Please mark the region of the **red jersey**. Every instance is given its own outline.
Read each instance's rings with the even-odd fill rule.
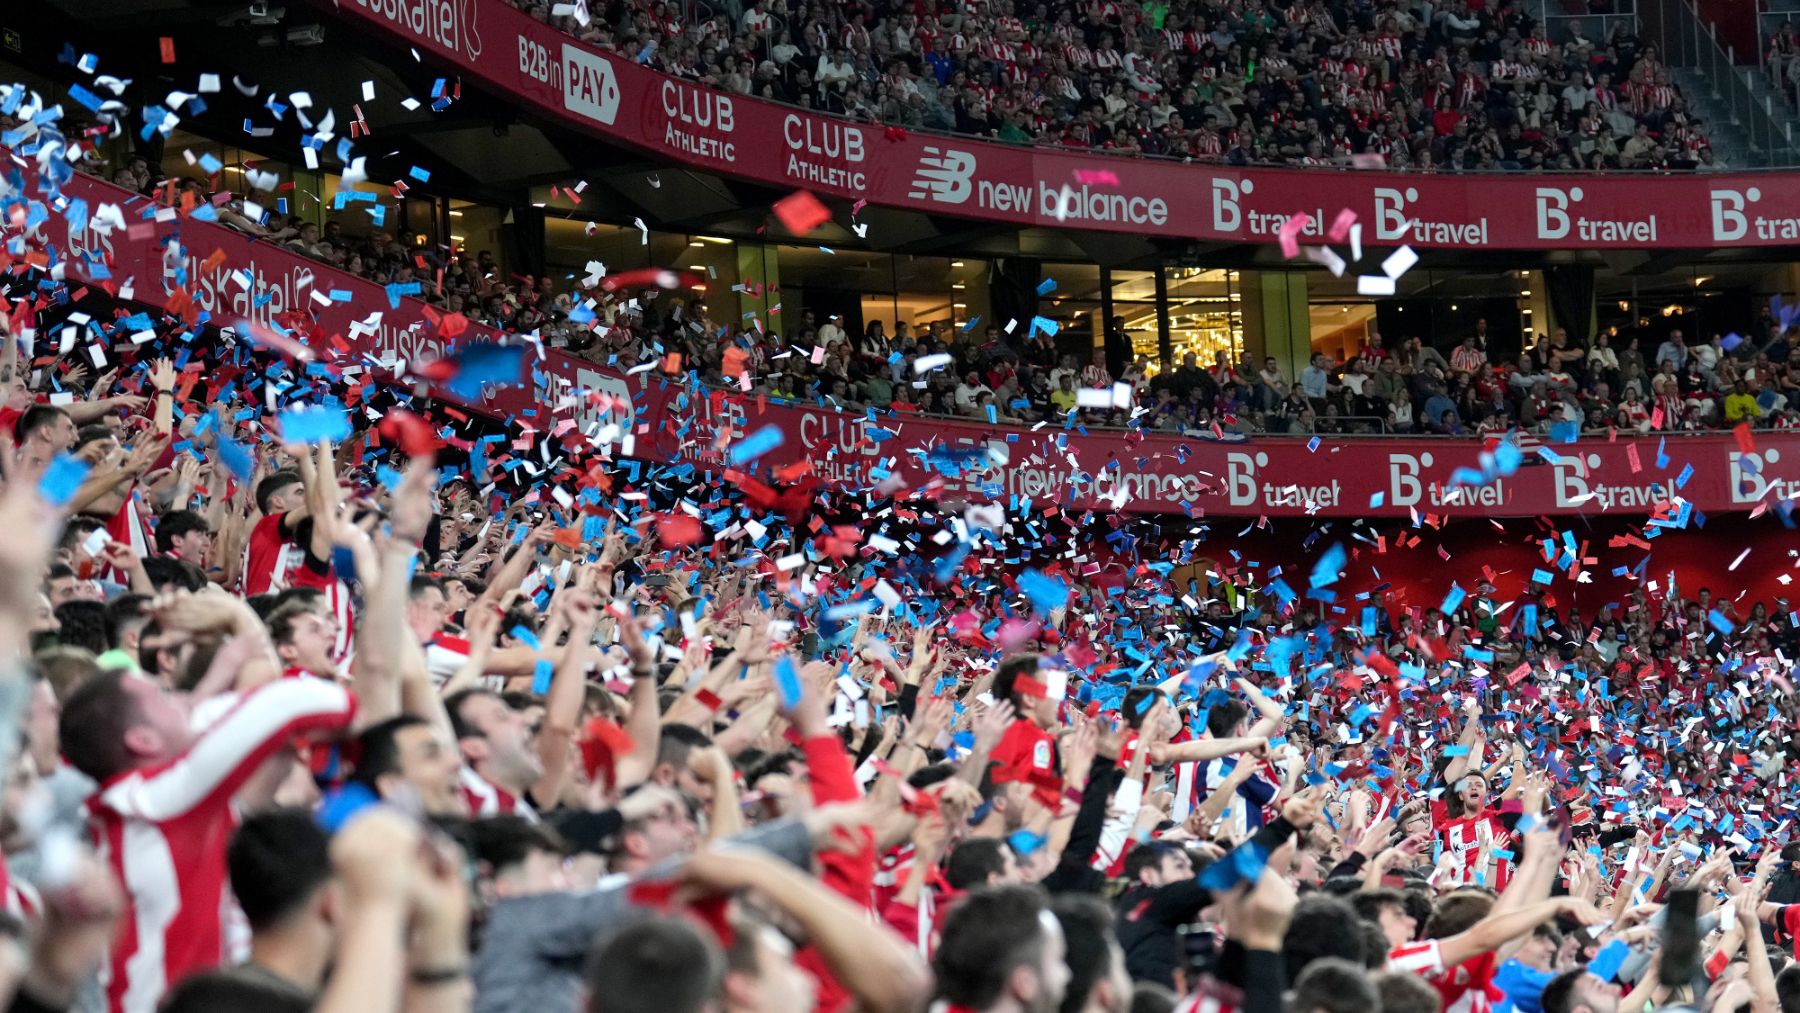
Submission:
[[[1511,877],[1515,863],[1510,857],[1493,853],[1510,851],[1512,835],[1501,820],[1499,811],[1489,808],[1475,815],[1452,819],[1448,817],[1445,802],[1435,799],[1430,807],[1436,841],[1441,848],[1457,856],[1455,885],[1470,884],[1487,886],[1497,890],[1504,889]],[[1477,878],[1477,866],[1484,850],[1493,857],[1493,881],[1485,882]]]
[[[536,823],[538,819],[536,811],[528,802],[485,779],[466,764],[460,771],[460,790],[472,817],[488,817],[500,815],[518,815]]]
[[[1794,952],[1796,959],[1800,959],[1800,904],[1788,904],[1780,907],[1773,923],[1777,941],[1790,947]]]
[[[276,513],[264,517],[258,521],[247,539],[245,561],[242,578],[244,595],[251,596],[278,591],[287,587],[291,570],[300,564],[300,555],[293,540],[281,530],[284,514]]]
[[[231,799],[261,764],[297,734],[347,729],[355,712],[355,698],[344,688],[318,679],[280,679],[246,694],[184,752],[165,764],[123,772],[101,784],[89,804],[96,849],[124,886],[127,897],[110,960],[100,973],[109,1009],[115,1013],[153,1013],[168,986],[191,974],[218,966],[226,959],[224,925],[228,907],[226,848],[237,823]]]
[[[1496,966],[1496,954],[1490,951],[1450,968],[1444,967],[1439,940],[1434,939],[1405,945],[1391,951],[1388,960],[1390,970],[1415,973],[1425,978],[1440,995],[1442,1013],[1489,1013],[1494,1001],[1504,998],[1505,993],[1494,987],[1492,982]]]

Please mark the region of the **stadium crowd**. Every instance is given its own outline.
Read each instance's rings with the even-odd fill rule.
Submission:
[[[926,499],[873,501],[814,489],[770,512],[743,489],[657,468],[634,479],[563,444],[538,476],[452,465],[469,419],[382,391],[333,386],[363,431],[334,444],[258,403],[294,399],[289,363],[220,339],[192,344],[184,367],[164,358],[187,324],[166,317],[135,347],[122,320],[106,337],[119,371],[92,380],[55,351],[58,303],[33,271],[10,276],[0,528],[0,642],[7,644],[4,848],[10,955],[0,973],[13,1010],[591,1010],[595,1013],[842,1010],[1339,1012],[1800,1010],[1800,969],[1783,954],[1800,920],[1800,844],[1788,844],[1800,708],[1787,681],[1800,630],[1789,606],[1651,583],[1587,615],[1540,586],[1506,601],[1489,581],[1440,607],[1360,592],[1355,623],[1239,566],[1172,580],[1196,547],[1165,542],[1118,561],[1111,589],[1068,570],[1051,517],[1007,518],[949,562],[871,552],[873,539],[967,530],[953,508]],[[1337,582],[1343,555],[1313,571],[1315,591]],[[1045,570],[977,568],[1002,553]]]
[[[845,491],[612,457],[553,418],[486,420],[427,395],[484,376],[467,348],[393,379],[337,358],[300,306],[276,329],[201,320],[177,277],[154,307],[68,276],[37,226],[70,204],[20,166],[6,175],[0,348],[0,772],[0,995],[12,1010],[708,1013],[836,1011],[1298,1013],[1800,1011],[1800,970],[1783,953],[1800,931],[1800,843],[1792,841],[1800,709],[1790,680],[1800,623],[1789,603],[1650,579],[1588,615],[1568,595],[1590,563],[1568,552],[1568,581],[1501,598],[1492,576],[1438,602],[1392,600],[1381,584],[1325,607],[1353,563],[1339,546],[1319,553],[1304,597],[1274,572],[1205,560],[1196,528],[1147,529],[1127,545],[1097,532],[1120,519],[1021,506],[981,509],[894,489]],[[626,290],[602,298],[611,342],[712,333],[693,307]],[[730,345],[718,350],[720,378],[777,379]]]
[[[1517,430],[1542,437],[1572,425],[1579,431],[1679,431],[1712,428],[1800,426],[1800,325],[1765,312],[1754,336],[1715,333],[1692,344],[1678,327],[1656,339],[1599,333],[1585,346],[1562,330],[1539,335],[1516,357],[1502,356],[1483,319],[1455,344],[1441,349],[1414,335],[1388,346],[1372,323],[1366,345],[1340,363],[1322,352],[1295,376],[1274,361],[1216,353],[1207,365],[1191,352],[1170,369],[1126,353],[1121,320],[1113,321],[1108,349],[1070,355],[1046,328],[975,321],[962,327],[896,321],[891,336],[880,319],[855,332],[840,318],[804,310],[783,330],[714,319],[701,297],[647,286],[599,306],[578,279],[506,275],[488,251],[424,251],[403,246],[387,230],[352,236],[333,218],[323,228],[297,217],[262,223],[233,212],[229,202],[222,207],[222,223],[384,285],[420,285],[419,297],[447,313],[459,313],[502,331],[531,334],[573,355],[628,370],[675,353],[679,372],[695,371],[706,384],[764,395],[1025,425],[1066,420],[1163,432],[1258,434],[1494,434]],[[113,181],[179,206],[209,201],[203,182],[190,176],[155,182],[141,157],[115,172]],[[592,312],[579,323],[571,315],[584,304]]]
[[[1005,141],[1235,164],[1347,165],[1377,158],[1391,168],[1422,171],[1713,170],[1724,168],[1654,45],[1638,39],[1630,18],[1609,18],[1604,38],[1589,34],[1578,19],[1557,40],[1532,16],[1538,6],[1507,0],[1191,0],[1143,3],[1000,0],[934,5],[786,2],[552,4],[549,0],[510,0],[515,6],[583,40],[669,74],[724,90],[902,128],[926,127]]]

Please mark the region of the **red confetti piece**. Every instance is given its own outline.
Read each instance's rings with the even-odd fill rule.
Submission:
[[[773,210],[778,218],[790,232],[801,235],[808,234],[831,219],[830,210],[813,195],[805,191],[798,191],[775,202]]]

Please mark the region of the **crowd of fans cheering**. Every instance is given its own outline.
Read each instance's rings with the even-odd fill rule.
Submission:
[[[1605,36],[1591,35],[1575,20],[1558,39],[1533,18],[1538,6],[1509,0],[1190,0],[1144,3],[1003,0],[922,6],[863,2],[625,3],[557,6],[546,0],[512,0],[516,6],[584,40],[666,73],[729,91],[903,128],[926,127],[1006,141],[1235,164],[1350,165],[1356,156],[1381,159],[1390,168],[1423,171],[1724,169],[1655,46],[1639,39],[1629,18],[1609,18]]]
[[[170,309],[131,307],[46,271],[16,234],[0,338],[0,602],[4,944],[0,990],[13,1010],[459,1010],[659,1013],[836,1011],[1422,1013],[1800,1010],[1800,971],[1781,950],[1799,930],[1800,844],[1790,843],[1800,711],[1790,680],[1800,627],[1790,603],[1646,580],[1617,602],[1577,607],[1579,558],[1549,563],[1571,579],[1502,596],[1490,577],[1453,599],[1330,590],[1360,565],[1326,549],[1302,596],[1272,572],[1209,560],[1198,528],[1144,529],[1122,546],[1093,515],[974,511],[926,497],[713,477],[686,466],[614,461],[552,420],[487,422],[331,360],[303,364]],[[620,362],[716,334],[695,305],[639,292],[606,298],[607,334],[583,327],[570,348]],[[792,349],[719,342],[693,365],[747,395],[847,338],[804,320]],[[982,343],[930,328],[913,346],[860,336],[841,359],[917,361],[921,342],[988,367],[1011,354],[999,328]],[[1316,365],[1301,394],[1340,398],[1353,377]],[[1575,355],[1553,336],[1543,372],[1568,375]],[[304,430],[315,413],[342,414],[348,434]],[[1670,335],[1678,377],[1704,355]],[[1430,374],[1414,343],[1391,357]],[[1707,384],[1744,366],[1714,356]],[[1104,563],[1071,564],[1071,544]]]

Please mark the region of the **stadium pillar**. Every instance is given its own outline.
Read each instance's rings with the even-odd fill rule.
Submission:
[[[1244,349],[1257,361],[1266,356],[1274,357],[1283,373],[1293,382],[1310,361],[1312,349],[1310,314],[1305,273],[1293,271],[1244,271],[1239,274],[1242,299]]]
[[[745,289],[734,293],[738,303],[732,319],[742,321],[745,313],[754,313],[765,330],[782,330],[782,320],[771,320],[770,309],[780,302],[780,285],[778,261],[774,248],[759,244],[735,243],[736,277],[745,284]],[[792,316],[795,321],[801,320],[800,309],[797,305],[790,308],[784,307],[780,317]],[[708,295],[723,301],[726,292]]]
[[[1175,366],[1172,342],[1166,273],[1168,269],[1165,265],[1158,265],[1155,274],[1155,296],[1157,311],[1158,343],[1158,359],[1161,369],[1171,369]]]

